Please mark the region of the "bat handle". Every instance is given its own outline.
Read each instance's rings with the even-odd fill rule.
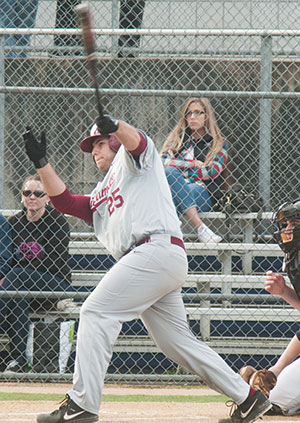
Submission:
[[[100,100],[100,97],[98,89],[96,89],[96,98],[98,113],[100,118],[102,118],[104,114],[104,109],[102,104]]]

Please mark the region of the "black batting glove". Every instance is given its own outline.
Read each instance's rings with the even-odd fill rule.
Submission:
[[[33,134],[30,127],[26,126],[26,132],[22,135],[25,142],[25,150],[30,160],[33,162],[36,169],[39,169],[45,166],[48,162],[46,158],[46,136],[44,130],[41,134],[41,140],[39,143]]]
[[[101,117],[96,118],[96,122],[99,132],[103,135],[107,135],[109,134],[117,131],[119,126],[119,121],[111,116],[106,114]]]

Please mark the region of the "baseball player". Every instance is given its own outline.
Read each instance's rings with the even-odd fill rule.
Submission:
[[[272,407],[267,413],[269,415],[300,415],[300,330],[294,336],[282,354],[274,365],[267,369],[257,370],[251,366],[245,366],[239,371],[246,382],[252,386],[260,389],[269,397]],[[283,264],[283,271],[287,271],[292,287],[287,285],[284,277],[280,274],[270,271],[266,272],[265,289],[272,294],[279,295],[283,298],[296,309],[300,311],[300,200],[293,203],[285,203],[276,210],[273,216],[273,222],[277,227],[274,237],[285,254]]]
[[[119,121],[105,114],[92,128],[90,136],[83,140],[80,145],[82,151],[90,153],[97,167],[104,175],[104,179],[98,183],[90,196],[72,195],[46,159],[46,143],[45,134],[39,143],[29,128],[24,135],[26,152],[35,165],[54,206],[62,212],[73,215],[92,223],[98,239],[118,261],[108,272],[81,307],[76,352],[76,361],[72,388],[60,408],[49,414],[42,414],[37,417],[37,423],[88,423],[97,422],[105,376],[112,354],[112,349],[120,331],[123,322],[141,318],[149,333],[159,348],[172,360],[197,375],[215,390],[232,398],[238,406],[230,421],[237,423],[252,423],[272,407],[269,401],[261,392],[250,387],[240,376],[231,369],[219,355],[194,336],[189,329],[181,293],[181,288],[187,275],[187,259],[180,226],[161,160],[152,140],[145,134],[123,121]]]
[[[287,271],[292,287],[287,285],[283,276],[269,271],[266,273],[265,289],[272,294],[279,295],[286,301],[296,309],[300,311],[300,200],[293,203],[283,203],[274,214],[273,221],[279,229],[273,234],[280,247],[285,253],[283,265],[283,271]],[[269,369],[277,376],[277,382],[274,388],[270,392],[269,398],[273,406],[269,413],[276,414],[291,415],[300,414],[300,331],[298,331],[292,339],[283,353],[274,366]]]

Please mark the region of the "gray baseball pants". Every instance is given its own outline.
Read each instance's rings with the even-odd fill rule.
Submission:
[[[71,399],[82,408],[97,415],[100,406],[105,375],[111,359],[113,346],[120,332],[123,323],[140,317],[153,340],[163,353],[172,360],[198,376],[213,389],[230,397],[239,405],[248,397],[249,386],[241,377],[230,368],[220,356],[204,343],[196,338],[189,329],[181,293],[181,288],[187,276],[187,260],[185,252],[180,246],[170,244],[169,237],[165,235],[153,235],[150,242],[139,246],[123,257],[113,266],[85,301],[81,308],[77,342],[75,369],[72,388],[69,392]]]

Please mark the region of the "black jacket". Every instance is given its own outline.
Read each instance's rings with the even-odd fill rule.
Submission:
[[[70,232],[69,225],[65,216],[51,207],[47,206],[44,214],[37,222],[28,221],[26,217],[26,211],[25,209],[8,219],[12,230],[12,246],[13,252],[12,267],[21,267],[34,269],[41,272],[52,274],[67,280],[71,282],[71,276],[69,264],[69,254],[68,250],[70,237]]]

